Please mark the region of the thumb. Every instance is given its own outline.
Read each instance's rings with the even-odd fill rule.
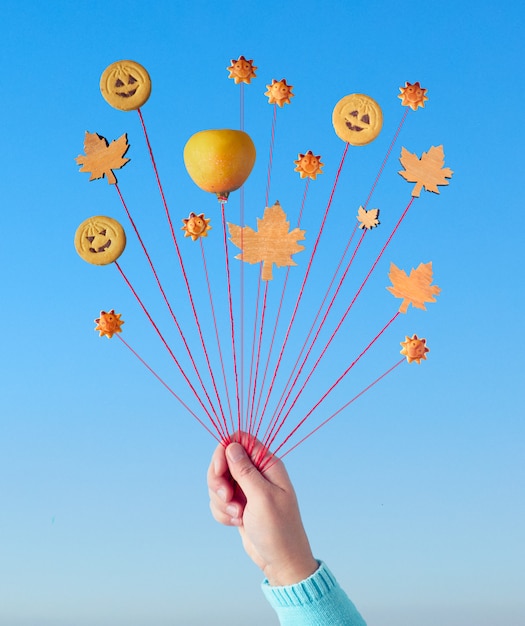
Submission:
[[[245,495],[249,497],[250,491],[260,487],[266,481],[262,475],[252,462],[249,456],[241,444],[235,442],[229,445],[226,449],[226,455],[230,472],[233,478],[241,488]]]

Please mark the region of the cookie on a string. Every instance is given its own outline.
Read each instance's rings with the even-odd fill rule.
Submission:
[[[150,96],[151,92],[151,81],[148,71],[140,64],[131,60],[121,60],[113,63],[106,68],[102,74],[100,80],[100,89],[103,97],[112,107],[124,111],[136,110],[143,106]]]
[[[75,234],[74,242],[76,250],[80,257],[87,262],[94,265],[107,265],[112,263],[118,259],[125,249],[126,243],[126,237],[124,229],[118,221],[110,217],[104,216],[93,216],[81,223]]]

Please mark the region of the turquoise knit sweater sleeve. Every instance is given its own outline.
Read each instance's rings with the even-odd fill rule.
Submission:
[[[337,582],[333,575],[324,563],[320,562],[318,570],[308,578],[294,585],[277,587],[271,587],[266,579],[262,586],[265,595],[271,605],[277,613],[281,626],[366,626],[365,622],[354,605]]]

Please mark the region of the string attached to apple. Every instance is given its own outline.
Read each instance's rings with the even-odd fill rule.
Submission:
[[[414,184],[411,197],[343,314],[333,315],[343,296],[343,287],[367,234],[379,226],[379,209],[367,208],[410,110],[423,109],[428,90],[407,82],[398,95],[405,111],[365,201],[358,209],[356,223],[340,255],[325,243],[324,231],[349,148],[367,146],[381,133],[384,118],[378,102],[363,94],[349,94],[336,103],[332,117],[333,128],[345,146],[313,244],[309,243],[308,230],[300,227],[309,181],[315,181],[325,165],[313,150],[298,153],[295,170],[306,182],[297,227],[291,227],[286,212],[277,200],[271,207],[268,200],[273,159],[276,112],[296,96],[285,78],[266,84],[268,103],[274,105],[265,205],[255,229],[244,223],[244,186],[252,171],[256,157],[255,145],[244,129],[244,89],[256,76],[254,62],[241,56],[227,68],[235,84],[241,86],[240,130],[226,129],[199,131],[191,135],[184,147],[184,164],[195,185],[218,198],[221,208],[222,250],[227,308],[216,306],[221,293],[215,282],[221,263],[208,264],[206,250],[216,235],[206,214],[193,212],[181,220],[183,237],[200,246],[203,265],[197,290],[185,265],[152,150],[141,109],[151,94],[151,79],[143,66],[130,60],[113,63],[103,72],[99,87],[108,104],[122,111],[137,110],[185,287],[192,328],[189,332],[187,316],[176,315],[149,251],[130,212],[114,172],[129,163],[127,133],[111,143],[96,133],[85,133],[84,154],[76,157],[82,172],[90,172],[91,180],[105,178],[113,185],[139,243],[188,359],[184,363],[149,309],[117,260],[127,244],[124,229],[116,219],[97,215],[84,221],[77,230],[74,244],[80,257],[94,265],[114,264],[176,366],[189,398],[181,398],[121,335],[123,321],[120,313],[102,311],[96,321],[100,336],[115,337],[163,384],[185,410],[224,445],[246,433],[249,442],[261,439],[264,449],[283,456],[307,439],[404,362],[421,364],[429,350],[425,340],[415,334],[401,342],[403,357],[305,434],[305,426],[362,358],[409,305],[422,309],[440,293],[433,281],[432,263],[420,264],[408,274],[391,263],[389,292],[403,301],[399,309],[335,378],[326,384],[331,368],[325,369],[320,379],[317,372],[329,359],[336,338],[347,326],[346,320],[422,188],[439,194],[438,186],[447,185],[453,171],[444,167],[443,146],[433,146],[420,157],[402,147],[400,175]],[[328,246],[335,269],[325,292],[310,278],[323,244]],[[225,205],[231,193],[242,189],[240,225],[226,222]],[[290,279],[305,249],[310,250],[308,262],[291,295]],[[255,285],[245,283],[244,263],[260,266]],[[253,304],[251,341],[245,335],[245,301]],[[272,301],[275,268],[286,268],[284,283],[277,286],[278,298]],[[240,268],[238,284],[233,282],[231,256],[234,252]],[[187,340],[196,335],[203,360],[196,358],[196,346]],[[271,458],[263,454],[255,460],[263,470]],[[317,401],[304,400],[305,391],[318,392]],[[200,324],[204,316],[211,315],[212,324]],[[288,323],[282,323],[284,311],[291,312]],[[252,355],[245,360],[246,344]],[[360,239],[354,244],[355,235],[361,230]],[[318,296],[318,306],[310,304]]]

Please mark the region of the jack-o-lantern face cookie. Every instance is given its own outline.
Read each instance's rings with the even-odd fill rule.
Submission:
[[[107,265],[117,260],[124,250],[126,245],[126,236],[123,228],[120,223],[112,218],[104,216],[95,216],[89,218],[82,223],[78,228],[75,235],[75,247],[80,257],[89,263],[96,265]]]
[[[342,98],[336,105],[334,109],[332,119],[334,128],[337,135],[344,141],[356,146],[360,146],[365,145],[373,141],[379,134],[382,128],[383,118],[381,109],[377,102],[368,96],[361,94],[352,94]]]
[[[149,98],[151,91],[151,82],[150,77],[146,69],[140,64],[130,60],[124,60],[113,63],[106,68],[103,73],[100,80],[100,89],[103,96],[108,103],[115,108],[125,111],[135,110],[141,107]]]

